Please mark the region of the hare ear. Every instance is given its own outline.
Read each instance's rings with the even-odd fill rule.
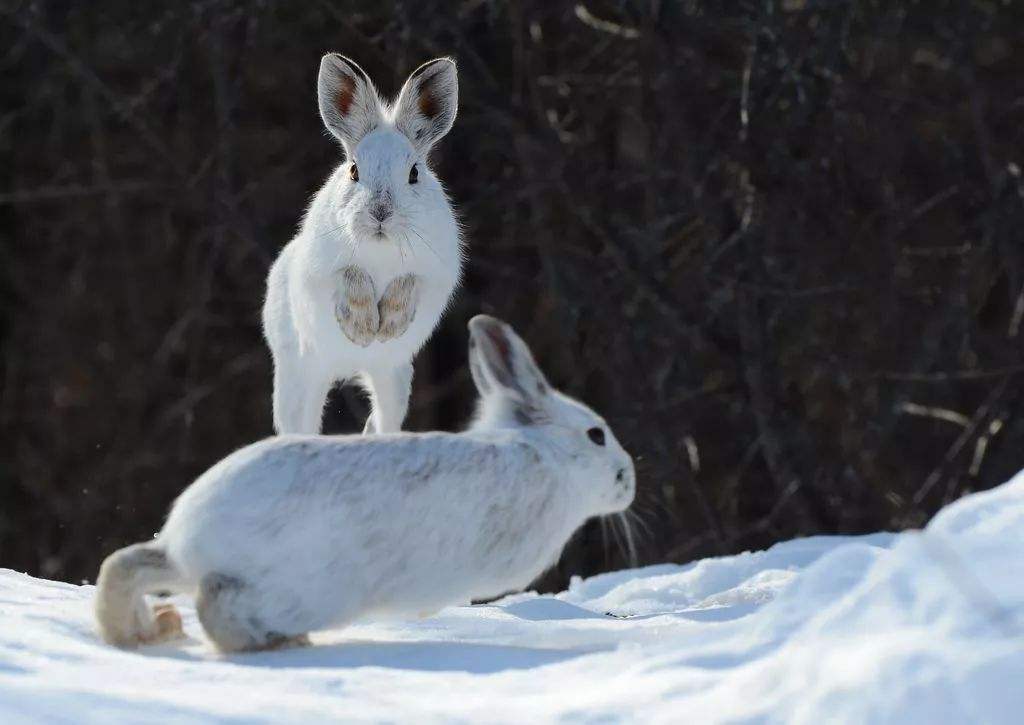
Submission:
[[[494,389],[485,372],[480,354],[480,349],[475,337],[471,334],[469,342],[469,350],[468,359],[471,376],[474,383],[481,396],[485,397],[493,393]]]
[[[486,396],[497,393],[505,396],[516,402],[523,411],[537,410],[542,407],[545,399],[550,393],[550,387],[543,374],[535,363],[527,346],[511,327],[497,319],[486,315],[478,315],[469,321],[470,337],[470,362],[471,372],[481,395]]]
[[[449,58],[439,58],[424,64],[412,73],[402,88],[395,106],[395,124],[400,131],[405,134],[418,152],[424,153],[450,130],[456,117],[458,101],[458,81],[455,63]]]
[[[377,93],[367,75],[355,62],[336,53],[329,53],[322,58],[318,79],[318,99],[320,114],[327,129],[342,142],[349,156],[363,136],[382,122],[381,104]]]

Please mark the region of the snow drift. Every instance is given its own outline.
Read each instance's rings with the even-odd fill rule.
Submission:
[[[786,542],[761,552],[618,572],[578,581],[558,596],[515,595],[491,605],[447,609],[438,616],[409,623],[374,623],[314,636],[313,648],[249,655],[219,656],[204,641],[192,608],[183,602],[189,641],[125,653],[102,644],[94,634],[91,613],[92,588],[40,580],[0,569],[0,721],[121,721],[184,722],[210,719],[258,721],[361,720],[634,720],[672,722],[1018,722],[1024,701],[1024,473],[1000,488],[961,499],[938,514],[924,531],[856,537],[818,537]]]

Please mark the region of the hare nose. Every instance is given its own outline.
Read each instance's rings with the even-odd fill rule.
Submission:
[[[391,215],[391,210],[388,206],[382,205],[374,205],[371,209],[370,214],[374,221],[381,223],[385,222]]]

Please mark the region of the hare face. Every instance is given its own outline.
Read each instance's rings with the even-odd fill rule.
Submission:
[[[483,428],[514,428],[533,441],[538,448],[549,450],[567,484],[585,500],[592,515],[604,515],[619,512],[629,507],[634,499],[636,484],[632,458],[623,448],[604,419],[587,406],[552,388],[534,361],[527,345],[506,323],[484,315],[479,315],[470,322],[470,371],[481,397],[476,426]]]
[[[366,135],[355,148],[343,176],[344,192],[338,221],[348,229],[352,237],[360,242],[390,242],[402,245],[424,232],[416,223],[429,208],[427,204],[439,190],[439,183],[404,134],[389,126],[381,126]]]
[[[604,419],[583,404],[554,390],[547,404],[549,425],[555,429],[554,436],[564,450],[571,453],[578,489],[592,498],[594,515],[605,515],[621,512],[633,504],[636,488],[635,470],[632,457],[625,451]]]
[[[339,171],[341,199],[337,207],[339,227],[347,229],[355,243],[390,241],[400,245],[425,230],[416,228],[426,221],[432,210],[443,206],[443,191],[426,163],[430,148],[448,132],[455,120],[458,98],[457,75],[454,63],[445,57],[426,63],[410,75],[393,105],[383,102],[365,72],[354,62],[336,54],[328,54],[322,59],[318,82],[318,99],[321,116],[326,127],[345,147],[347,162]]]

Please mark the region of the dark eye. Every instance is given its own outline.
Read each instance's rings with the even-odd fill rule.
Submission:
[[[353,164],[350,168],[350,179],[355,182],[359,182],[359,174],[358,170],[357,165]]]
[[[605,435],[603,430],[597,426],[588,430],[587,433],[588,437],[596,444],[601,446],[605,446]]]
[[[418,182],[418,172],[417,165],[415,164],[410,168],[409,179],[409,183],[414,184]]]

